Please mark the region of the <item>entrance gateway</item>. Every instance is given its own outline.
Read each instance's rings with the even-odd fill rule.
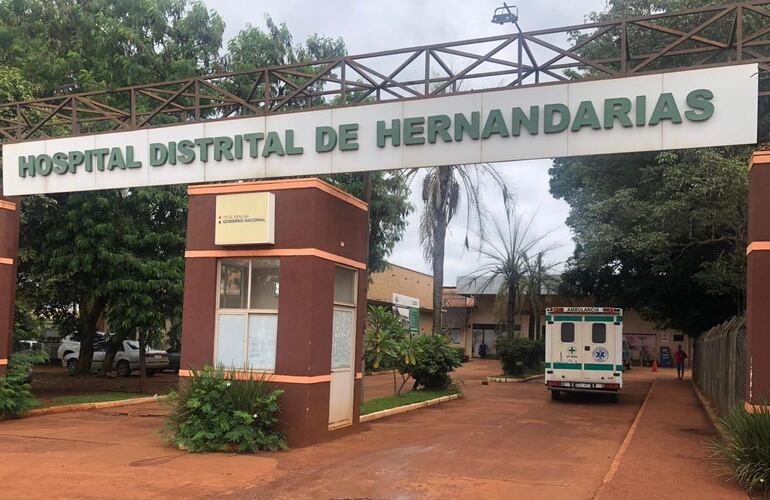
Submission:
[[[286,392],[280,415],[291,445],[320,440],[331,430],[356,424],[363,327],[363,285],[365,277],[366,205],[316,180],[211,185],[215,182],[305,176],[433,166],[756,143],[759,78],[770,59],[754,51],[765,42],[762,28],[749,33],[743,21],[754,15],[770,21],[770,15],[757,0],[687,11],[449,43],[222,75],[0,105],[0,135],[3,157],[3,198],[0,203],[0,368],[4,370],[10,345],[21,195],[178,184],[191,185],[185,284],[183,365],[195,370],[216,362],[241,374],[268,373]],[[748,314],[752,404],[770,394],[770,366],[760,354],[770,341],[766,331],[770,320],[757,311],[769,292],[762,277],[770,236],[751,230]],[[671,37],[656,54],[635,54],[628,39],[641,31]],[[756,181],[764,161],[754,160],[751,176],[751,228],[762,222],[758,206],[770,197]],[[617,57],[594,61],[582,51],[593,42],[619,48]],[[561,48],[544,39],[547,35],[576,33],[586,35],[570,47]],[[728,40],[716,40],[705,28],[722,21],[736,23]],[[368,64],[368,60],[401,55],[405,58],[391,73]],[[695,15],[691,29],[682,32],[664,25],[667,18]],[[229,91],[228,78],[252,78],[250,89]],[[565,69],[583,71],[597,80],[567,81]],[[535,61],[534,47],[552,53],[546,61]],[[458,86],[470,79],[477,90],[459,91]],[[507,87],[497,88],[501,78],[511,78]],[[447,58],[466,58],[448,66]]]

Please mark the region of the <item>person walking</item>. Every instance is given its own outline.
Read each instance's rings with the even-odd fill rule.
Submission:
[[[682,346],[680,343],[676,352],[675,350],[674,357],[675,361],[677,370],[677,376],[679,380],[682,380],[684,375],[684,362],[688,355],[682,350]]]

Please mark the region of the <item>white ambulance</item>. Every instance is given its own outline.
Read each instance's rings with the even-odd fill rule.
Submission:
[[[546,309],[545,382],[553,400],[559,400],[565,392],[601,392],[609,394],[612,402],[616,402],[623,383],[622,330],[623,318],[622,309],[610,307],[555,307]]]

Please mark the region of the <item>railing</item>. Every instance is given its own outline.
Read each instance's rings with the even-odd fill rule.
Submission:
[[[770,85],[764,78],[770,71],[770,1],[755,0],[672,13],[615,20],[379,52],[298,64],[195,77],[181,80],[44,98],[30,101],[0,105],[0,143],[138,129],[254,115],[278,114],[298,110],[346,106],[369,102],[414,99],[498,88],[538,85],[579,78],[590,79],[614,78],[686,68],[690,69],[755,62],[759,64],[760,96],[770,95]]]

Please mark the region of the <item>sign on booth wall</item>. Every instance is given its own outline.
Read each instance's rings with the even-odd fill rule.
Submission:
[[[275,244],[275,197],[273,193],[262,192],[254,193],[223,195],[216,196],[216,204],[215,245],[266,244]]]
[[[6,144],[2,146],[4,195],[15,195],[311,175],[615,153],[756,143],[757,135],[757,64],[751,64],[601,80],[474,92],[464,94],[269,115],[131,131]]]

